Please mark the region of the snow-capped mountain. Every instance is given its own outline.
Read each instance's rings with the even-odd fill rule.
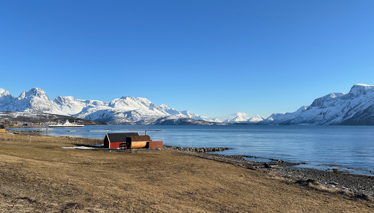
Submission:
[[[1,88],[0,89],[0,108],[1,108],[10,104],[14,101],[15,98],[9,93],[10,92]]]
[[[57,96],[53,101],[54,105],[60,110],[65,113],[69,115],[75,115],[82,112],[84,108],[98,108],[103,106],[107,106],[108,104],[109,103],[100,101],[84,100],[78,100],[71,96],[67,96],[63,97],[61,96]]]
[[[154,124],[158,121],[168,121],[184,119],[198,119],[203,120],[203,117],[187,111],[179,111],[164,104],[158,106],[154,104],[146,98],[138,98],[125,96],[115,99],[110,102],[106,102],[94,100],[82,100],[69,96],[64,97],[60,96],[51,101],[45,92],[41,89],[37,88],[33,88],[33,89],[23,92],[19,97],[15,98],[7,91],[3,89],[0,89],[0,111],[11,111],[37,113],[45,113],[70,116],[85,119],[116,124]],[[183,120],[187,122],[191,120]]]
[[[20,112],[25,111],[44,112],[42,113],[58,114],[65,115],[65,113],[57,109],[54,105],[49,99],[45,92],[41,89],[37,88],[32,89],[24,92],[17,98],[11,96],[9,92],[3,89],[0,89],[1,96],[0,101],[0,111],[18,111]]]
[[[185,117],[181,113],[175,112],[174,114],[170,114],[164,111],[162,107],[157,106],[147,99],[143,98],[138,98],[123,96],[123,97],[115,99],[110,102],[106,102],[87,100],[79,100],[71,97],[67,98],[59,97],[54,100],[54,102],[58,108],[75,117],[104,122],[119,124],[151,124],[158,119],[162,117]]]
[[[374,86],[363,84],[355,84],[347,94],[341,93],[332,93],[314,100],[310,106],[304,106],[300,108],[295,112],[291,113],[279,113],[273,114],[260,123],[263,124],[304,124],[327,125],[374,125]]]
[[[220,121],[223,120],[223,122],[232,123],[243,123],[254,124],[260,122],[265,119],[258,115],[254,117],[249,117],[246,113],[240,112],[236,112],[238,113],[234,113],[229,116],[216,119]]]
[[[120,98],[115,99],[110,102],[106,102],[89,100],[79,100],[70,96],[66,97],[59,96],[53,101],[57,108],[71,116],[102,122],[117,124],[154,124],[166,120],[170,121],[171,120],[177,121],[181,119],[192,119],[208,121],[210,120],[207,118],[188,111],[179,111],[169,106],[162,104],[158,106],[145,98],[124,96]]]
[[[241,112],[238,112],[233,114],[232,113],[231,117],[223,121],[226,122],[245,122],[251,118],[245,113]]]
[[[0,88],[0,111],[10,111],[31,113],[43,113],[67,116],[72,116],[77,118],[109,123],[114,124],[207,124],[218,124],[224,122],[229,123],[285,125],[290,124],[338,125],[374,125],[374,86],[362,84],[355,84],[347,94],[341,93],[332,93],[314,100],[310,106],[302,106],[297,111],[290,113],[276,113],[267,118],[263,118],[259,116],[251,117],[244,113],[239,112],[225,118],[209,118],[187,111],[180,111],[164,104],[158,106],[154,104],[146,98],[138,98],[125,96],[106,102],[94,100],[82,100],[69,96],[64,97],[58,96],[54,100],[50,100],[46,93],[42,89],[36,88],[23,92],[19,97],[14,97],[7,91]]]

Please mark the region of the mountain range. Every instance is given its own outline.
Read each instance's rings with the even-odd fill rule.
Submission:
[[[0,111],[6,111],[23,112],[32,114],[39,113],[51,114],[67,116],[112,124],[136,124],[140,125],[159,124],[192,124],[207,125],[232,123],[272,125],[290,125],[294,124],[301,125],[374,125],[374,86],[362,84],[355,84],[347,94],[341,93],[332,93],[314,100],[310,106],[303,106],[296,111],[291,113],[275,113],[267,118],[263,118],[259,116],[251,117],[244,113],[239,112],[231,115],[225,118],[210,118],[198,115],[192,112],[186,111],[180,111],[164,104],[156,105],[145,98],[124,96],[113,100],[109,102],[105,102],[96,100],[83,100],[77,99],[71,96],[58,96],[54,99],[50,100],[46,93],[40,88],[34,88],[28,91],[23,92],[20,96],[16,97],[12,96],[7,90],[0,88]]]
[[[272,115],[260,122],[262,124],[274,124],[287,125],[287,124],[310,125],[374,125],[374,86],[363,84],[357,84],[352,86],[349,93],[332,93],[314,100],[311,105],[301,107],[296,111],[292,113],[276,113]]]
[[[46,93],[41,88],[32,88],[31,90],[23,92],[20,96],[14,97],[6,90],[0,88],[0,111],[9,111],[33,113],[43,113],[70,116],[77,118],[112,124],[137,124],[141,125],[158,124],[207,124],[215,124],[210,119],[188,111],[179,111],[164,104],[158,106],[154,104],[146,98],[124,96],[120,98],[115,99],[110,102],[106,102],[95,100],[83,100],[77,99],[71,96],[58,96],[54,99],[50,100]]]

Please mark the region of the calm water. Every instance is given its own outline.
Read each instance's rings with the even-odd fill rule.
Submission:
[[[54,128],[53,132],[48,134],[59,135],[67,135],[80,137],[99,138],[103,138],[106,132],[113,132],[134,131],[144,134],[144,130],[148,130],[147,134],[149,134],[153,140],[163,140],[165,145],[192,147],[230,147],[234,149],[220,153],[226,155],[248,155],[266,158],[273,158],[291,162],[306,162],[307,164],[301,166],[321,169],[336,168],[354,173],[371,175],[369,171],[374,171],[374,127],[368,126],[128,126],[114,125],[112,126],[87,126],[83,128]]]

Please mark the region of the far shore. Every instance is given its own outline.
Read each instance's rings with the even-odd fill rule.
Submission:
[[[0,133],[0,206],[3,211],[28,212],[150,212],[374,212],[373,191],[374,177],[350,175],[328,172],[289,168],[286,162],[258,162],[248,161],[239,156],[226,156],[183,148],[165,146],[163,149],[154,151],[136,150],[129,152],[107,152],[70,149],[62,149],[62,147],[69,147],[101,144],[101,140],[67,137],[69,136],[49,136]]]

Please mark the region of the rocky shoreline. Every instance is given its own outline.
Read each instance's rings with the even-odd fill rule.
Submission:
[[[215,151],[223,151],[229,149],[224,147],[206,148],[192,148],[186,147],[164,146],[165,149],[173,150],[179,152],[203,158],[231,164],[248,169],[259,170],[268,173],[275,173],[296,183],[302,185],[307,185],[311,184],[317,186],[322,186],[329,189],[336,190],[344,194],[353,193],[353,197],[367,200],[371,200],[374,195],[374,177],[370,176],[346,174],[337,172],[335,169],[333,172],[306,168],[298,168],[293,166],[300,164],[287,162],[281,160],[273,159],[269,162],[261,162],[248,160],[244,158],[253,158],[253,156],[237,155],[224,155],[208,153]]]
[[[21,133],[25,134],[34,133],[39,133],[46,132],[46,130],[38,129],[34,129],[36,130],[8,130],[8,131],[13,133],[14,134],[19,134]]]

